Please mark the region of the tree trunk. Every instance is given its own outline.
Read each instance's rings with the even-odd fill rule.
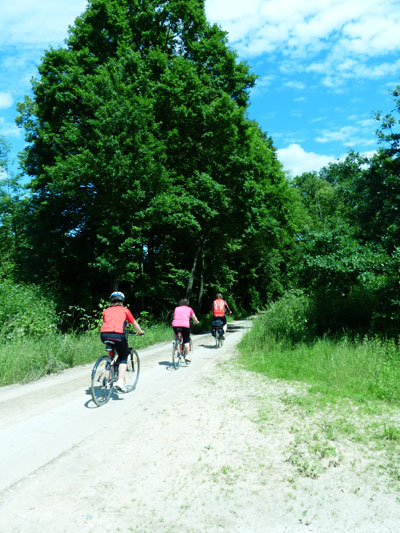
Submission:
[[[200,284],[198,298],[198,307],[200,311],[201,309],[202,301],[204,290],[204,265],[205,261],[204,259],[204,255],[203,253],[201,260],[200,280]]]
[[[196,251],[191,272],[190,275],[186,291],[186,298],[190,300],[194,282],[196,270],[198,260],[201,255],[203,251],[204,246],[209,228],[205,228],[203,232],[199,241],[199,245]]]
[[[195,255],[192,268],[189,279],[186,291],[186,298],[190,300],[191,295],[194,282],[196,269],[198,258],[201,252],[202,248],[202,244],[200,244],[200,245],[197,249]]]

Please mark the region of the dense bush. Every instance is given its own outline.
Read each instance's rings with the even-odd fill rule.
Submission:
[[[289,290],[281,298],[269,306],[267,310],[260,320],[259,325],[260,331],[265,335],[274,337],[277,340],[283,340],[291,342],[309,341],[313,339],[315,335],[315,316],[313,299],[300,290]]]
[[[35,286],[18,284],[8,280],[4,280],[0,282],[0,339],[6,340],[28,336],[38,337],[55,331],[57,326],[57,315],[55,305],[52,299],[42,294],[42,290]]]

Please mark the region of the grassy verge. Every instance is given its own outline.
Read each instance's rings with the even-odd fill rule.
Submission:
[[[45,375],[63,370],[67,368],[94,362],[104,349],[97,333],[90,333],[61,335],[55,333],[44,336],[39,339],[31,338],[23,338],[19,341],[7,342],[0,345],[0,386],[33,381]],[[138,349],[160,342],[171,339],[171,328],[166,325],[155,325],[145,329],[146,333],[145,337],[135,337],[133,341],[134,346]]]
[[[256,321],[250,333],[245,336],[239,346],[240,356],[238,362],[241,367],[287,384],[280,400],[284,412],[290,413],[290,432],[293,437],[286,450],[287,461],[292,464],[299,476],[317,477],[329,468],[336,467],[344,462],[349,464],[348,449],[358,450],[350,467],[358,472],[362,468],[370,468],[385,475],[387,479],[397,484],[400,479],[400,353],[394,342],[377,339],[363,339],[358,342],[352,342],[345,338],[337,341],[322,338],[311,344],[300,343],[294,344],[277,340],[263,326],[263,321]],[[267,398],[260,398],[260,414],[258,422],[262,428],[271,413]]]
[[[271,377],[305,382],[311,386],[310,390],[328,395],[331,399],[335,397],[346,397],[358,400],[383,400],[390,403],[400,404],[400,353],[394,343],[377,339],[365,339],[357,343],[345,339],[337,341],[321,339],[310,345],[302,343],[293,345],[283,342],[279,342],[257,331],[257,323],[253,331],[243,339],[239,347],[241,354],[240,362],[247,368],[253,371],[264,373]]]

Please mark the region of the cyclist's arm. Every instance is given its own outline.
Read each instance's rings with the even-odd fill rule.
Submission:
[[[193,313],[191,316],[191,318],[195,325],[199,324],[199,322],[195,314]]]
[[[136,320],[134,320],[134,322],[132,324],[133,327],[136,331],[138,335],[144,335],[144,333],[143,331]]]

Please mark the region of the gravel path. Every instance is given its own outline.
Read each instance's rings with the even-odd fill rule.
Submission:
[[[261,533],[268,532],[397,532],[400,528],[399,482],[390,472],[390,456],[367,441],[355,442],[342,435],[331,433],[336,414],[306,409],[299,400],[308,396],[304,386],[264,378],[241,370],[235,359],[237,343],[250,325],[249,320],[232,323],[223,348],[216,351],[211,334],[194,337],[195,353],[193,363],[176,371],[170,365],[170,342],[141,351],[142,371],[137,390],[131,394],[116,396],[105,406],[97,408],[93,405],[88,388],[91,365],[70,370],[32,384],[0,388],[0,461],[2,474],[0,484],[0,532],[84,532],[178,532],[182,533],[225,532]]]

